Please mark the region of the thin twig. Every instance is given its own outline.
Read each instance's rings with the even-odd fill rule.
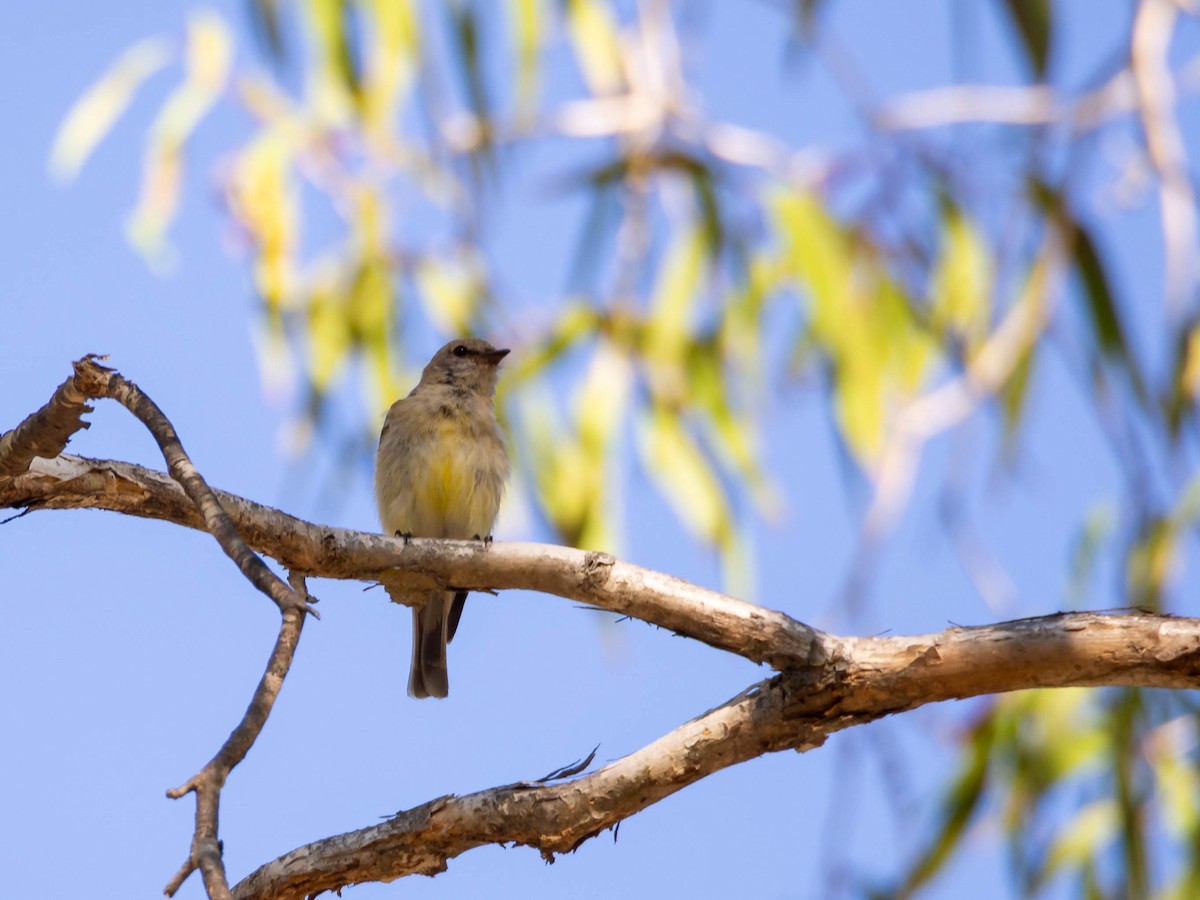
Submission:
[[[165,887],[165,894],[172,897],[192,870],[200,869],[210,900],[230,897],[223,865],[218,834],[220,792],[229,774],[242,760],[262,731],[290,667],[307,613],[301,605],[290,605],[283,610],[279,633],[263,675],[241,720],[213,758],[184,784],[167,792],[169,798],[178,799],[190,792],[196,793],[196,820],[190,858]],[[299,586],[298,596],[307,597],[302,579],[296,578],[292,584]]]
[[[1151,162],[1159,176],[1160,211],[1166,256],[1166,293],[1168,308],[1178,315],[1184,302],[1189,298],[1196,283],[1197,269],[1196,259],[1198,228],[1195,196],[1187,166],[1185,144],[1174,112],[1175,90],[1169,67],[1168,54],[1178,10],[1173,0],[1142,0],[1134,17],[1130,63],[1139,100],[1138,108]]]
[[[244,542],[216,497],[187,455],[171,423],[154,402],[134,384],[112,370],[105,381],[103,395],[118,401],[137,417],[153,435],[167,463],[169,475],[180,485],[202,515],[207,530],[255,587],[267,596],[282,610],[302,602],[265,564]]]
[[[212,759],[182,786],[167,792],[172,799],[196,792],[196,822],[189,858],[167,884],[166,893],[172,896],[192,872],[199,868],[210,900],[224,900],[230,896],[218,835],[219,794],[229,773],[245,756],[261,732],[288,671],[305,617],[311,612],[302,577],[295,581],[296,590],[281,581],[244,541],[218,499],[189,458],[171,422],[149,396],[114,370],[99,364],[97,355],[89,355],[74,363],[74,375],[58,387],[48,403],[0,439],[0,477],[26,474],[37,457],[58,458],[73,433],[88,426],[81,416],[91,410],[85,400],[105,397],[118,401],[144,424],[159,446],[174,482],[180,487],[207,530],[255,587],[268,596],[281,611],[280,631],[263,675],[241,720]]]

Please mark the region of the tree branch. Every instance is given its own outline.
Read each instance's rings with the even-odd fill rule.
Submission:
[[[708,774],[772,751],[812,749],[837,731],[933,702],[1036,687],[1124,685],[1195,689],[1200,683],[1200,621],[1148,614],[1071,613],[916,636],[859,638],[828,635],[778,613],[597,553],[533,544],[416,540],[406,543],[382,536],[319,526],[209,487],[190,464],[166,418],[135,386],[113,373],[95,389],[126,404],[155,434],[173,477],[130,464],[62,456],[26,462],[19,474],[0,475],[0,507],[99,508],[166,520],[213,532],[250,578],[259,568],[275,578],[250,548],[269,554],[293,571],[294,587],[278,597],[283,622],[270,661],[243,718],[209,764],[169,796],[198,795],[192,852],[168,887],[170,894],[197,868],[213,898],[299,897],[366,881],[443,871],[449,859],[480,844],[512,842],[537,847],[548,860]],[[290,665],[309,606],[301,575],[375,580],[383,575],[414,587],[521,588],[542,591],[639,618],[780,670],[778,674],[643,748],[590,774],[557,784],[514,784],[460,797],[441,797],[378,825],[306,845],[264,866],[229,891],[216,835],[220,789],[261,731]],[[66,413],[45,415],[55,426],[30,425],[9,447],[51,446],[38,432],[68,434]]]
[[[488,842],[534,846],[548,861],[669,795],[721,769],[773,751],[815,749],[832,733],[932,702],[1037,687],[1123,685],[1194,688],[1200,683],[1200,621],[1137,613],[1118,616],[1076,612],[976,628],[953,628],[936,635],[882,638],[831,638],[829,665],[805,670],[791,670],[749,687],[745,692],[641,749],[594,772],[558,785],[512,784],[467,795],[440,797],[379,824],[302,846],[259,868],[233,888],[236,900],[297,899],[365,881],[389,881],[410,874],[432,875],[445,870],[449,859]]]
[[[98,396],[103,388],[96,380],[102,369],[88,366],[96,357],[88,356],[74,364],[75,374],[62,383],[44,406],[21,422],[16,428],[0,435],[0,476],[12,476],[25,472],[36,457],[54,458],[62,452],[73,433],[91,426],[81,418],[93,408],[86,403],[88,398]]]
[[[311,612],[302,579],[296,582],[301,591],[285,585],[245,543],[218,500],[187,455],[172,424],[148,395],[113,369],[100,365],[95,354],[74,362],[74,375],[58,387],[47,404],[0,438],[0,481],[27,474],[40,456],[58,457],[72,434],[87,426],[81,415],[92,410],[85,400],[106,397],[116,400],[141,421],[154,437],[167,463],[173,486],[184,495],[179,502],[200,519],[197,526],[210,533],[253,585],[270,598],[281,611],[280,631],[265,672],[243,717],[214,757],[181,787],[167,793],[172,799],[196,792],[196,823],[189,857],[168,884],[166,893],[171,896],[194,870],[200,869],[209,898],[221,900],[230,896],[217,833],[220,792],[230,771],[243,759],[261,731],[288,670],[305,617]]]
[[[385,536],[315,525],[272,508],[217,490],[219,504],[249,547],[274,558],[287,569],[310,576],[363,580],[377,579],[385,572],[403,586],[476,589],[529,589],[564,597],[644,620],[778,669],[821,662],[822,634],[782,614],[601,554],[553,545],[495,543],[485,550],[478,542],[412,539],[408,544]],[[131,464],[63,456],[51,461],[38,461],[25,475],[0,480],[0,507],[101,508],[203,529],[195,509],[175,483],[160,473]]]
[[[196,792],[196,821],[189,857],[163,891],[168,896],[173,896],[189,875],[199,867],[210,897],[214,900],[230,896],[218,838],[220,792],[230,772],[244,758],[264,726],[290,666],[307,614],[303,606],[292,604],[282,611],[280,630],[265,671],[242,719],[212,759],[183,785],[167,792],[169,798],[178,799],[190,792]],[[302,579],[294,576],[291,587],[300,596],[309,598]]]

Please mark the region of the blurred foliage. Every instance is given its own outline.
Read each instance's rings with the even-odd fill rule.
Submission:
[[[1163,270],[1192,272],[1182,298],[1124,297],[1110,271],[1105,220],[1090,212],[1079,173],[1099,155],[1097,134],[1133,130],[1148,146],[1120,173],[1167,197],[1174,165],[1158,138],[1176,125],[1146,91],[1130,99],[1135,65],[1171,65],[1131,52],[1135,30],[1176,27],[1176,13],[1134,17],[1126,46],[1078,90],[1053,86],[1061,23],[1053,0],[996,0],[1023,81],[1006,94],[921,92],[877,101],[846,54],[831,52],[825,29],[835,0],[778,2],[781,30],[828,67],[865,124],[859,145],[789,147],[781,137],[708,116],[683,51],[682,4],[603,0],[252,0],[246,5],[263,67],[216,12],[193,14],[178,40],[151,38],[125,51],[68,112],[50,154],[53,174],[72,179],[149,79],[165,71],[174,83],[148,131],[140,188],[127,229],[132,244],[155,266],[169,262],[189,143],[213,110],[238,107],[252,124],[218,169],[218,194],[251,268],[264,381],[300,380],[302,435],[326,426],[321,411],[347,381],[362,385],[368,410],[358,446],[370,453],[383,410],[411,384],[435,334],[486,333],[515,347],[498,400],[534,508],[565,543],[619,551],[627,455],[689,532],[718,550],[732,584],[748,580],[747,517],[776,515],[783,502],[764,461],[763,418],[785,380],[815,373],[826,387],[835,436],[874,497],[864,519],[864,541],[882,539],[907,504],[925,446],[973,418],[996,417],[1000,459],[1014,460],[1042,356],[1053,352],[1072,369],[1127,488],[1119,504],[1106,497],[1082,519],[1061,604],[1084,604],[1100,558],[1119,555],[1128,603],[1166,610],[1200,512],[1200,482],[1189,470],[1200,390],[1200,314],[1195,313],[1194,249],[1166,232]],[[1087,897],[1200,896],[1197,721],[1190,698],[1131,690],[1037,692],[994,700],[966,735],[961,764],[926,844],[886,896],[911,896],[941,873],[979,821],[998,823],[1006,834],[1016,889],[1030,896],[1065,878]],[[569,288],[543,301],[516,296],[493,271],[488,211],[523,146],[549,144],[574,161],[549,179],[588,202]],[[1170,352],[1148,366],[1127,322],[1130,303],[1155,309]],[[1195,203],[1189,194],[1162,227],[1195,235]],[[333,217],[335,240],[308,224]],[[1161,840],[1182,853],[1150,853]],[[577,77],[561,77],[565,53]]]

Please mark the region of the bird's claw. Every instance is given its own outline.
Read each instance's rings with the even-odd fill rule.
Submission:
[[[482,537],[478,534],[473,535],[473,540],[481,541],[485,549],[493,543],[493,536],[490,534]]]
[[[411,532],[402,532],[397,530],[394,536],[401,539],[406,547],[410,542],[413,536]]]

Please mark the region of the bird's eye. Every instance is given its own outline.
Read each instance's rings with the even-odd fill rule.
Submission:
[[[452,351],[454,355],[459,357],[463,357],[467,355],[468,351],[465,345],[457,345]]]

